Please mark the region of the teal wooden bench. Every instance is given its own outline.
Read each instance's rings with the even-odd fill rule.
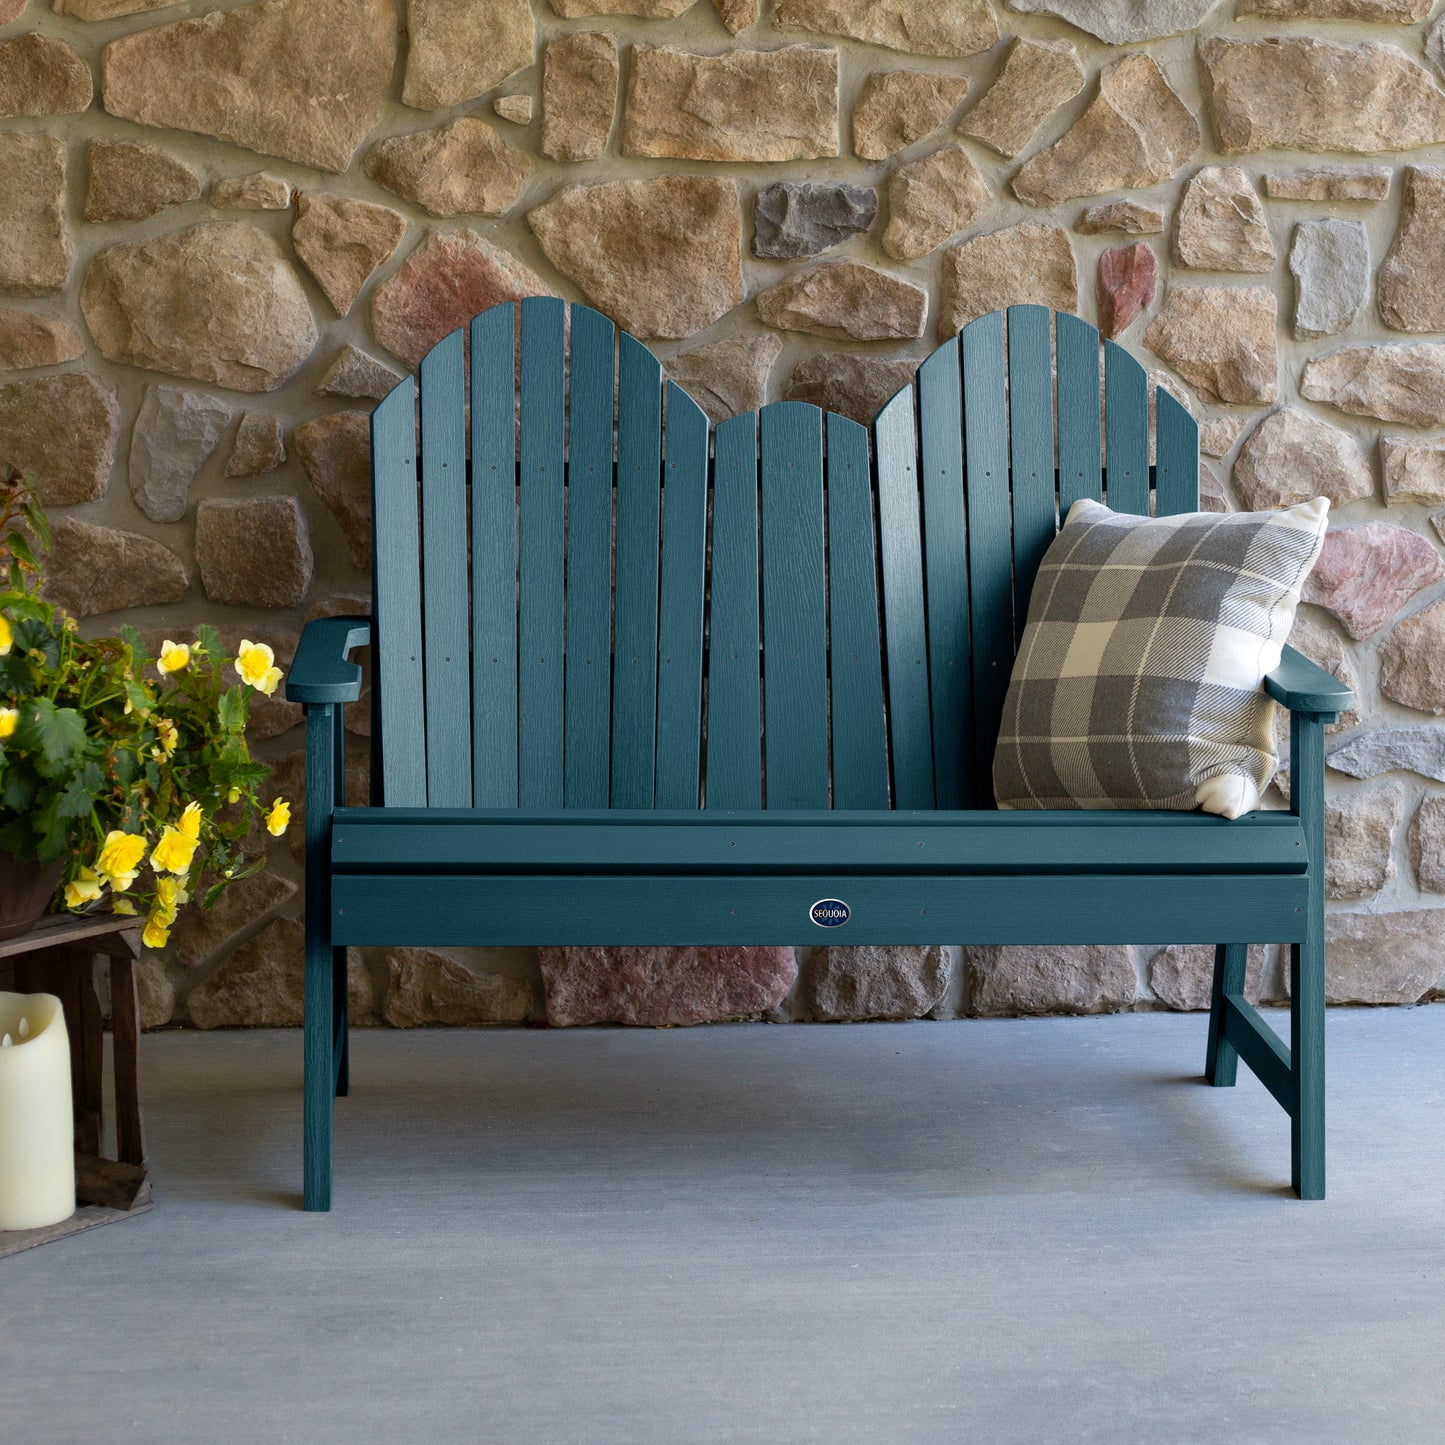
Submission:
[[[1105,496],[1118,511],[1174,513],[1198,507],[1197,424],[1160,390],[1152,465],[1145,371],[1112,341],[1100,337],[1080,318],[1027,305],[982,317],[934,352],[868,428],[802,403],[779,402],[713,426],[640,343],[588,308],[542,297],[493,308],[438,344],[409,377],[373,411],[373,618],[331,618],[306,627],[286,690],[307,711],[304,1207],[330,1207],[334,1096],[348,1092],[345,948],[350,945],[970,943],[1212,943],[1217,950],[1205,1072],[1214,1085],[1231,1085],[1241,1056],[1292,1118],[1292,1186],[1306,1199],[1324,1195],[1323,736],[1350,692],[1291,650],[1266,686],[1292,713],[1291,812],[1258,812],[1237,821],[1190,813],[995,811],[990,765],[1006,687],[1038,561],[1074,499]],[[372,807],[344,805],[341,709],[360,695],[360,671],[347,654],[370,640],[374,656]],[[1248,943],[1290,944],[1292,1048],[1287,1049],[1242,996]]]

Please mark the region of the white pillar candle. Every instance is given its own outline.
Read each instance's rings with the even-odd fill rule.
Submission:
[[[61,1002],[53,995],[0,992],[0,1039],[9,1038],[0,1045],[0,1230],[39,1228],[66,1220],[76,1208],[73,1117],[69,1044]]]

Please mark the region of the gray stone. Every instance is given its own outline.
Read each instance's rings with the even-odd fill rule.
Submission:
[[[864,425],[869,425],[887,400],[911,381],[918,365],[917,359],[873,357],[842,351],[820,353],[806,358],[796,366],[784,394],[784,399],[806,402]]]
[[[264,474],[280,466],[287,459],[279,419],[270,413],[248,411],[243,414],[225,471],[226,477],[248,477]]]
[[[297,195],[297,218],[292,229],[292,242],[299,259],[307,267],[339,316],[346,316],[366,281],[395,251],[406,229],[406,219],[388,207],[351,199],[306,192]]]
[[[291,205],[291,186],[285,179],[262,171],[248,175],[219,179],[213,182],[208,198],[210,205],[217,209],[270,210],[284,210]]]
[[[949,145],[898,168],[888,182],[889,222],[881,241],[888,256],[900,260],[918,259],[941,245],[954,234],[979,220],[992,206],[994,198],[981,172],[961,146]]]
[[[509,144],[491,124],[468,114],[440,127],[385,138],[370,149],[365,162],[365,171],[372,180],[433,215],[445,217],[467,214],[502,215],[518,201],[533,164],[527,153]]]
[[[120,409],[115,390],[89,373],[74,371],[21,380],[0,387],[0,430],[5,461],[33,477],[40,502],[47,507],[62,507],[97,501],[105,496],[119,439]]]
[[[1378,521],[1357,526],[1331,528],[1303,590],[1303,599],[1324,607],[1338,617],[1352,637],[1359,641],[1378,632],[1418,593],[1445,578],[1445,564],[1429,541],[1411,529]]]
[[[760,408],[767,400],[766,389],[769,372],[784,344],[777,336],[751,334],[731,337],[676,356],[665,364],[669,376],[693,398],[715,424],[732,416]]]
[[[544,52],[542,154],[563,161],[598,159],[604,152],[611,132],[616,105],[619,79],[618,43],[611,34],[582,32],[563,35],[549,41]]]
[[[964,57],[988,50],[998,40],[998,27],[988,0],[950,0],[946,5],[934,0],[779,0],[774,16],[775,26],[848,36],[866,43],[909,53]]]
[[[403,378],[401,374],[377,358],[346,343],[331,364],[316,389],[319,394],[382,400]]]
[[[0,117],[35,117],[78,113],[88,108],[94,95],[90,67],[67,41],[32,31],[0,40]]]
[[[966,94],[969,86],[968,77],[938,71],[902,70],[871,72],[865,80],[852,115],[852,142],[855,155],[873,161],[889,157],[939,128]]]
[[[189,575],[181,559],[154,539],[62,516],[52,521],[53,546],[45,567],[44,594],[78,618],[126,609],[176,602],[189,588]]]
[[[1296,226],[1289,258],[1289,267],[1295,283],[1295,303],[1293,332],[1296,339],[1310,339],[1343,332],[1355,321],[1368,299],[1370,276],[1368,241],[1363,223],[1332,217],[1302,221]]]
[[[755,203],[753,249],[756,256],[775,259],[795,259],[813,256],[870,228],[877,213],[877,194],[873,189],[841,182],[821,183],[782,181],[759,189]]]
[[[305,518],[296,499],[287,495],[242,499],[214,498],[201,501],[197,509],[195,550],[203,587],[212,603],[253,608],[296,607],[304,598],[313,574],[313,558]]]
[[[971,983],[969,1012],[980,1015],[1043,1014],[1086,1014],[1112,1012],[1131,1007],[1137,996],[1137,977],[1129,949],[1113,945],[1080,946],[969,946],[963,951]]]
[[[148,387],[132,433],[128,466],[131,491],[138,507],[150,520],[163,523],[179,521],[189,511],[191,482],[215,449],[231,418],[230,408],[202,392],[162,385]]]
[[[407,0],[408,49],[402,103],[424,110],[442,110],[481,95],[534,61],[535,32],[531,0],[487,0],[483,5],[471,0]]]
[[[1187,184],[1176,215],[1173,254],[1178,264],[1195,269],[1241,272],[1259,272],[1272,270],[1276,256],[1259,198],[1250,179],[1236,166],[1213,165],[1202,168]]]
[[[940,340],[951,336],[976,317],[1015,304],[1034,303],[1069,312],[1078,311],[1077,269],[1069,234],[1060,226],[1023,222],[962,241],[944,253],[944,287],[938,330]]]
[[[1384,199],[1388,192],[1392,171],[1387,165],[1349,168],[1313,168],[1295,172],[1269,174],[1264,177],[1265,193],[1272,199],[1311,201],[1359,201],[1372,203]]]
[[[937,946],[855,946],[817,948],[800,971],[798,1001],[804,1016],[820,1022],[875,1019],[898,1020],[922,1018],[940,1002],[947,990],[951,973],[951,960],[947,950]]]
[[[1418,427],[1445,425],[1445,343],[1421,342],[1407,345],[1381,345],[1344,348],[1306,362],[1299,389],[1306,399],[1326,402],[1345,412]]]
[[[756,296],[759,317],[769,326],[838,339],[867,341],[915,338],[923,334],[929,297],[924,289],[884,270],[849,260],[822,263],[789,276]]]
[[[1327,800],[1325,820],[1326,896],[1334,900],[1357,900],[1374,897],[1396,875],[1392,853],[1394,837],[1403,818],[1404,790],[1397,782],[1378,787],[1355,790]]]
[[[1334,508],[1375,495],[1374,478],[1362,447],[1352,435],[1296,407],[1284,407],[1267,415],[1251,433],[1234,464],[1233,479],[1245,507],[1251,511],[1289,507],[1319,495],[1327,496]]]
[[[1002,69],[984,96],[965,115],[957,131],[982,142],[1010,159],[1026,147],[1045,120],[1083,88],[1084,75],[1073,46],[1065,40],[1034,40],[1022,36],[1014,38]]]
[[[0,370],[22,370],[50,366],[78,358],[84,354],[84,342],[78,330],[67,322],[16,307],[0,307]]]
[[[1380,436],[1380,447],[1387,505],[1392,505],[1399,499],[1437,504],[1445,501],[1445,438]]]
[[[1112,45],[1126,44],[1193,30],[1220,0],[1008,0],[1009,8],[1024,13],[1056,16]]]
[[[800,44],[767,51],[733,49],[720,56],[699,55],[672,47],[636,44],[633,53],[624,111],[622,145],[624,155],[711,161],[785,161],[838,155],[838,51]]]
[[[1326,999],[1329,1004],[1370,1004],[1415,1003],[1437,995],[1445,988],[1445,953],[1440,944],[1445,932],[1445,911],[1425,909],[1388,913],[1331,913],[1326,920]]]
[[[532,984],[527,978],[500,974],[479,973],[454,958],[424,948],[401,948],[387,953],[388,987],[381,1013],[385,1023],[397,1028],[528,1023],[540,1013]]]
[[[195,169],[178,157],[147,143],[92,140],[88,149],[89,171],[84,217],[88,221],[136,220],[148,218],[171,205],[198,199],[202,191]]]
[[[319,416],[297,426],[292,438],[308,482],[335,517],[349,545],[352,561],[358,570],[369,571],[372,551],[369,413],[362,411],[344,411]]]
[[[1079,216],[1074,228],[1078,233],[1087,235],[1117,232],[1136,235],[1157,234],[1163,230],[1164,214],[1162,208],[1131,201],[1113,201],[1086,208]]]
[[[1437,893],[1445,893],[1445,796],[1431,795],[1423,799],[1409,830],[1409,848],[1412,865],[1418,885],[1422,890]]]
[[[1445,713],[1445,602],[1436,602],[1398,623],[1385,640],[1380,650],[1380,691],[1385,697],[1404,706],[1438,715]]]
[[[1208,1010],[1211,1005],[1215,955],[1213,945],[1170,945],[1153,955],[1149,969],[1149,986],[1161,1003],[1170,1009],[1192,1011]],[[1266,965],[1273,961],[1277,951],[1276,946],[1249,946],[1246,963],[1245,998],[1254,1003],[1260,1002]]]
[[[1445,169],[1438,167],[1406,166],[1398,228],[1378,275],[1378,306],[1385,324],[1401,331],[1439,331],[1445,328],[1445,221],[1441,214],[1445,204]]]
[[[0,290],[30,296],[58,292],[67,281],[74,250],[66,224],[66,150],[54,136],[0,131],[0,174],[5,180],[0,192]]]
[[[1408,770],[1440,782],[1445,782],[1445,727],[1429,724],[1408,727],[1377,729],[1357,735],[1327,753],[1327,763],[1330,768],[1357,778],[1368,778],[1391,771]]]
[[[1207,401],[1250,404],[1273,403],[1278,396],[1275,293],[1263,287],[1173,286],[1144,335],[1143,344],[1169,365]]]

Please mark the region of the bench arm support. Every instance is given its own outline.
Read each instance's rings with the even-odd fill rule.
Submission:
[[[1279,665],[1264,680],[1264,687],[1269,695],[1293,713],[1322,715],[1325,722],[1337,721],[1338,715],[1353,705],[1354,699],[1352,692],[1332,675],[1292,648],[1286,645]]]
[[[351,651],[371,642],[371,624],[369,618],[343,616],[314,620],[306,624],[285,687],[286,698],[306,706],[354,702],[359,698],[361,689],[361,668],[347,658]]]

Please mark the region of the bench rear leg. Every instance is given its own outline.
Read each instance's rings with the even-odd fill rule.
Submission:
[[[1219,1087],[1232,1087],[1236,1084],[1238,1056],[1234,1047],[1225,1036],[1224,1019],[1224,997],[1228,994],[1242,994],[1245,984],[1247,957],[1247,944],[1229,944],[1216,946],[1213,984],[1205,1069],[1207,1083]]]
[[[333,964],[332,970],[334,1045],[339,1051],[334,1063],[336,1079],[334,1093],[336,1097],[346,1097],[349,1093],[349,1016],[347,948],[335,946],[332,950]]]

